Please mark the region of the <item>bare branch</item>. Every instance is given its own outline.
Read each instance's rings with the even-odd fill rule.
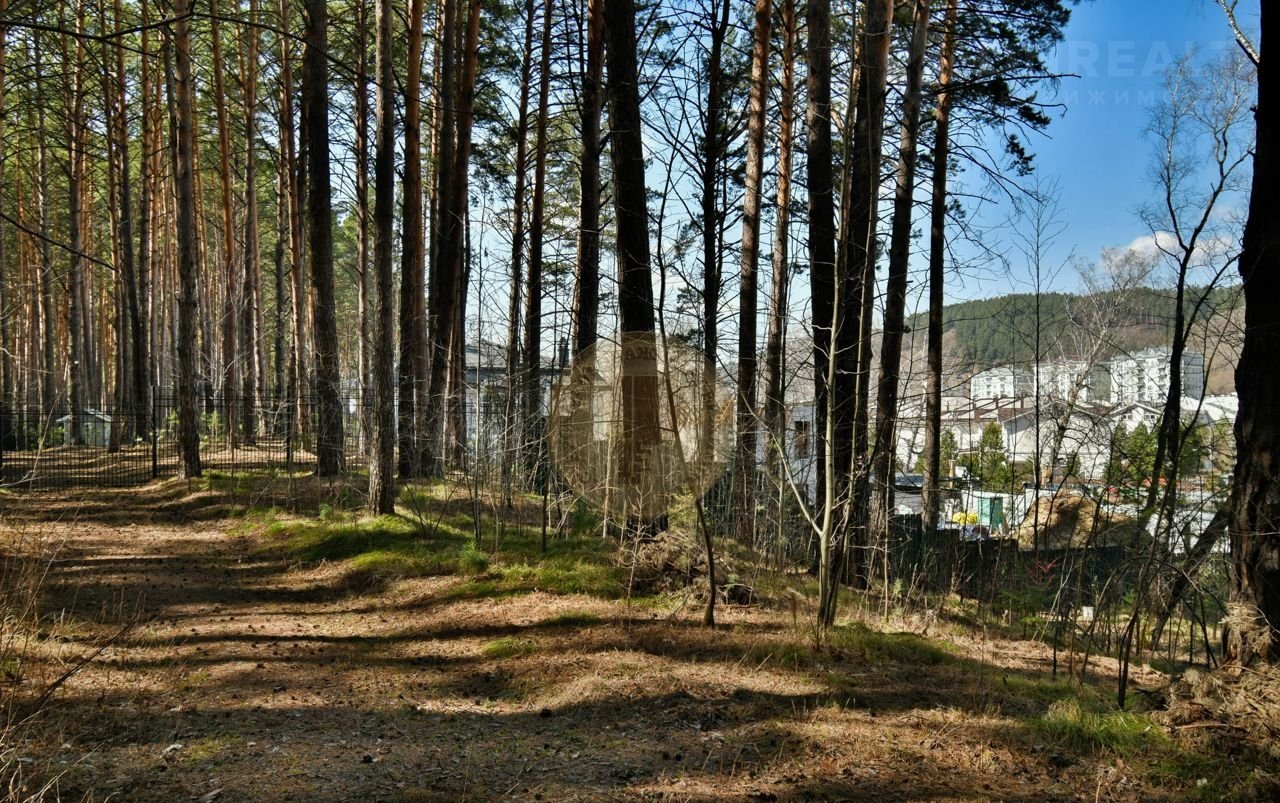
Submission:
[[[1237,43],[1256,68],[1260,65],[1260,53],[1239,25],[1235,13],[1235,9],[1238,4],[1238,0],[1217,0],[1218,4],[1224,11]]]

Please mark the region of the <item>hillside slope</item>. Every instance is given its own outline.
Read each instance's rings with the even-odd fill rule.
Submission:
[[[1100,342],[1102,358],[1171,344],[1174,301],[1172,290],[1145,288],[1120,300],[1115,292],[1087,295],[1052,293],[1036,294],[1014,294],[948,305],[944,310],[944,360],[951,370],[965,377],[994,366],[1031,363],[1036,352],[1036,333],[1039,329],[1039,352],[1047,359],[1079,356],[1090,352]],[[1192,327],[1189,348],[1205,355],[1210,395],[1234,391],[1234,371],[1243,331],[1243,308],[1239,285],[1188,291],[1188,310],[1199,301],[1201,311]],[[920,313],[908,319],[915,372],[923,373],[927,317]],[[1097,319],[1096,310],[1113,308],[1122,304],[1121,315],[1111,315],[1113,325],[1101,329],[1090,323]]]

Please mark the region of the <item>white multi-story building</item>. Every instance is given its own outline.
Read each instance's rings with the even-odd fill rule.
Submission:
[[[970,381],[970,396],[975,401],[981,401],[1012,398],[1025,394],[1025,370],[1015,367],[1003,366],[985,370],[974,375]]]
[[[1084,360],[1057,360],[1041,363],[1037,368],[1025,367],[997,367],[975,374],[970,381],[971,398],[976,403],[994,400],[1037,396],[1037,375],[1040,398],[1064,401],[1071,400],[1079,404],[1105,404],[1111,400],[1111,376],[1104,366],[1089,366]]]
[[[1112,359],[1110,363],[1112,394],[1110,402],[1121,405],[1139,402],[1161,402],[1165,399],[1172,380],[1170,364],[1171,351],[1168,347],[1148,349]],[[1199,400],[1204,394],[1205,377],[1204,356],[1196,352],[1183,352],[1181,363],[1181,396]]]

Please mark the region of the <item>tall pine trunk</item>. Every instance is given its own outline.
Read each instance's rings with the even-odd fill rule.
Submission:
[[[216,114],[218,138],[218,173],[220,192],[222,271],[215,285],[224,294],[220,319],[222,326],[222,367],[221,388],[224,422],[233,445],[239,440],[240,375],[242,364],[242,338],[237,331],[240,321],[240,309],[243,303],[240,279],[236,265],[232,199],[230,153],[230,125],[228,119],[224,60],[217,0],[210,0],[210,23],[214,79],[213,98]]]
[[[68,148],[69,240],[70,253],[68,334],[70,346],[69,352],[68,391],[70,404],[69,441],[78,445],[84,442],[82,429],[86,397],[90,389],[88,378],[92,356],[88,345],[90,322],[87,318],[87,285],[83,215],[85,173],[86,123],[84,119],[84,41],[77,36],[75,64],[71,64],[63,41],[63,63],[72,74],[65,95],[65,119]],[[80,6],[75,24],[76,33],[84,31],[85,6]]]
[[[729,25],[730,0],[712,0],[709,9],[709,51],[706,64],[707,95],[701,148],[700,185],[701,238],[703,267],[702,308],[703,326],[703,351],[713,376],[718,362],[718,321],[722,284],[722,259],[720,221],[722,214],[717,198],[721,178],[725,136],[723,114],[723,49]],[[702,382],[699,446],[700,452],[709,454],[712,447],[715,398],[715,382]]]
[[[810,0],[807,9],[808,42],[807,109],[808,249],[809,253],[814,361],[815,408],[813,426],[817,442],[816,480],[822,521],[818,535],[819,621],[825,625],[834,621],[836,594],[834,583],[832,529],[840,501],[836,492],[838,478],[832,469],[831,416],[831,388],[835,335],[840,327],[835,300],[840,290],[835,261],[835,215],[832,178],[833,164],[831,121],[831,41],[829,0]]]
[[[470,156],[480,19],[479,0],[470,0],[462,59],[462,71],[455,81],[443,84],[445,97],[454,97],[456,105],[456,140],[444,137],[453,126],[442,126],[440,169],[441,176],[439,241],[432,292],[433,317],[430,350],[430,394],[426,420],[428,451],[424,469],[433,475],[441,474],[446,449],[443,439],[444,412],[454,351],[462,346],[457,334],[460,324],[459,317],[465,312],[464,255],[464,240],[468,214],[468,165]],[[455,72],[447,67],[453,56],[449,53],[442,53],[442,72]],[[459,0],[446,0],[446,19],[456,4]],[[452,40],[453,26],[446,20],[446,40]],[[449,159],[443,156],[448,145]],[[452,82],[456,91],[449,95]]]
[[[197,282],[200,270],[199,246],[196,236],[196,214],[194,170],[195,152],[190,44],[189,0],[175,0],[172,28],[171,120],[175,122],[171,135],[173,140],[177,254],[177,268],[180,287],[177,308],[177,374],[178,440],[180,460],[180,476],[190,479],[201,475],[196,381],[197,373]]]
[[[140,90],[142,111],[141,134],[137,267],[138,331],[135,348],[139,350],[136,360],[135,370],[139,373],[137,380],[139,390],[138,431],[140,435],[149,431],[154,405],[152,394],[154,352],[152,331],[153,307],[151,300],[153,240],[156,231],[151,221],[157,207],[156,196],[160,111],[152,61],[144,58],[141,67],[141,85]],[[141,0],[140,7],[143,30],[139,36],[143,52],[150,52],[150,22],[147,0]]]
[[[455,303],[458,279],[453,270],[453,252],[461,247],[449,241],[458,232],[452,219],[457,138],[458,89],[457,56],[457,11],[460,0],[442,0],[440,32],[439,121],[436,132],[435,160],[436,164],[435,212],[432,217],[432,236],[429,287],[429,308],[427,342],[429,369],[426,394],[421,400],[424,406],[417,419],[421,431],[423,470],[437,473],[442,469],[438,462],[443,421],[444,395],[449,364],[448,346],[453,331],[451,305]]]
[[[370,231],[368,186],[369,170],[369,125],[368,2],[362,0],[356,4],[356,26],[357,70],[354,78],[355,108],[355,134],[353,146],[355,152],[356,170],[355,180],[357,227],[357,269],[358,285],[357,294],[359,337],[359,346],[357,352],[357,371],[359,378],[360,408],[360,450],[371,462],[377,460],[372,440],[375,425],[371,330],[373,313],[370,298]]]
[[[391,0],[377,0],[375,41],[377,83],[374,200],[374,237],[375,323],[372,372],[373,424],[369,488],[369,508],[371,513],[384,514],[393,512],[395,492],[394,362],[392,276],[395,134],[394,74],[392,62],[392,15]]]
[[[293,55],[291,51],[291,36],[280,36],[280,121],[279,128],[281,169],[286,186],[289,223],[290,283],[292,343],[290,355],[289,386],[289,414],[294,429],[305,439],[310,432],[309,379],[311,340],[307,322],[307,297],[303,275],[304,269],[302,212],[303,200],[302,171],[294,138],[295,124],[294,105]],[[290,0],[281,0],[278,7],[281,29],[289,32]]]
[[[3,463],[3,452],[16,448],[12,416],[15,400],[14,356],[15,352],[10,323],[10,305],[6,230],[7,222],[0,219],[0,463]],[[6,104],[6,65],[7,27],[0,25],[0,143],[4,143]],[[0,144],[0,187],[6,187],[6,149]],[[0,0],[0,16],[6,11],[8,0]],[[20,203],[15,192],[14,206],[19,207]]]
[[[573,333],[575,354],[581,354],[596,343],[599,293],[600,230],[600,126],[603,101],[602,72],[603,68],[604,0],[586,0],[586,62],[582,80],[580,203],[576,277],[573,305]]]
[[[258,29],[251,25],[242,28],[244,43],[241,65],[244,88],[244,117],[246,148],[245,181],[245,220],[243,252],[243,272],[240,283],[241,301],[239,332],[242,346],[241,424],[245,441],[250,444],[256,444],[259,427],[260,382],[266,367],[261,355],[261,272],[259,246],[256,139],[257,97],[257,73],[259,42]],[[250,0],[250,15],[256,23],[257,0]]]
[[[1280,46],[1280,11],[1273,2],[1261,4],[1261,57],[1258,76],[1258,98],[1255,113],[1257,127],[1251,197],[1239,265],[1245,296],[1245,338],[1235,377],[1240,406],[1235,426],[1237,459],[1230,504],[1231,518],[1229,526],[1232,560],[1231,614],[1224,635],[1226,657],[1246,665],[1257,660],[1280,662],[1280,459],[1280,380],[1274,368],[1280,349],[1280,237],[1280,201],[1274,191],[1280,176],[1280,65],[1276,55]]]
[[[847,273],[838,302],[844,308],[836,338],[839,367],[835,397],[836,470],[849,482],[850,509],[842,521],[848,527],[836,537],[845,546],[843,573],[859,588],[867,585],[869,498],[868,434],[872,307],[875,290],[876,240],[888,54],[892,36],[893,0],[864,0],[853,139],[847,200],[843,204],[848,213],[842,233],[842,262]]]
[[[624,514],[631,535],[650,534],[664,525],[665,500],[643,498],[649,491],[655,491],[660,443],[656,327],[650,259],[644,156],[639,96],[634,3],[630,0],[605,0],[605,33],[607,48],[607,94],[609,101],[619,279],[618,304],[621,333],[621,452],[616,473],[626,496]]]
[[[906,81],[902,109],[903,118],[899,140],[899,159],[895,190],[877,397],[877,414],[872,456],[874,530],[882,537],[887,531],[890,512],[894,504],[894,486],[896,439],[902,348],[905,331],[905,313],[920,124],[923,72],[930,11],[930,0],[915,0],[912,33],[906,68]]]
[[[769,73],[769,56],[772,14],[771,0],[756,0],[747,130],[747,144],[740,282],[736,423],[737,431],[737,452],[734,462],[736,477],[736,529],[740,539],[751,538],[755,509],[755,467],[757,443],[756,398],[757,356],[758,273],[763,157]]]
[[[542,430],[538,423],[542,414],[540,385],[542,324],[542,284],[549,110],[548,106],[551,76],[551,38],[553,1],[545,0],[543,7],[543,22],[540,53],[538,105],[535,129],[534,180],[529,235],[528,277],[525,310],[524,366],[525,376],[522,392],[524,406],[525,442],[525,462],[531,470],[535,469],[540,447]]]
[[[409,3],[406,72],[404,88],[404,167],[401,248],[399,397],[400,454],[399,469],[402,478],[421,475],[424,433],[420,431],[418,404],[423,393],[425,334],[425,262],[420,99],[423,45],[424,0],[413,0]]]
[[[506,389],[504,424],[504,458],[502,462],[502,481],[505,499],[509,505],[516,447],[523,444],[523,428],[519,412],[524,407],[519,401],[520,390],[521,308],[525,230],[525,205],[527,162],[528,112],[532,67],[532,48],[536,7],[534,0],[525,2],[525,26],[516,133],[515,175],[514,180],[510,293],[509,298],[508,337],[506,359]]]
[[[927,343],[927,379],[925,421],[924,476],[922,486],[922,523],[926,533],[935,533],[938,527],[941,504],[941,415],[943,296],[946,240],[945,231],[947,208],[947,175],[950,145],[949,135],[951,98],[950,90],[955,46],[955,29],[958,13],[958,0],[948,0],[938,83],[938,97],[935,115],[930,237],[928,322]]]
[[[789,238],[794,111],[795,49],[797,30],[794,0],[783,0],[780,18],[782,42],[779,111],[779,129],[776,191],[769,320],[766,344],[763,421],[768,440],[767,452],[770,475],[775,481],[783,482],[781,461],[785,459],[784,356],[790,272]]]
[[[129,384],[128,400],[134,414],[130,427],[134,438],[143,438],[150,427],[146,407],[148,388],[146,361],[145,331],[138,264],[135,260],[134,241],[134,219],[129,151],[127,84],[123,48],[116,48],[115,71],[115,101],[117,110],[113,135],[118,163],[121,268],[125,299],[129,375],[126,380]],[[122,0],[114,0],[113,9],[115,26],[123,28]]]
[[[335,476],[344,469],[343,435],[336,312],[333,269],[331,186],[329,156],[329,129],[327,0],[307,0],[305,67],[303,98],[307,131],[307,212],[308,254],[313,291],[316,367],[316,434],[317,476]]]
[[[51,213],[49,151],[45,105],[36,102],[37,144],[37,186],[41,237],[39,244],[40,267],[39,271],[41,335],[41,362],[42,366],[40,404],[45,420],[41,427],[41,444],[46,446],[56,414],[61,407],[56,390],[54,363],[57,313],[54,309],[53,292],[53,263],[50,237],[51,231]],[[33,31],[33,64],[36,77],[35,84],[38,91],[43,88],[42,39],[39,31]]]
[[[132,260],[131,237],[123,236],[122,175],[117,121],[124,115],[119,93],[115,85],[115,72],[112,60],[104,59],[101,65],[100,86],[102,93],[103,126],[106,155],[107,195],[109,202],[108,218],[110,229],[109,240],[112,264],[112,285],[114,346],[113,353],[114,371],[111,403],[112,415],[108,444],[109,452],[117,452],[129,434],[126,430],[133,422],[127,412],[132,392],[129,339],[128,303],[125,281],[124,251],[129,249]],[[97,21],[100,30],[107,30],[107,2],[99,3]],[[4,404],[4,398],[0,395],[0,414]],[[0,424],[0,438],[4,437],[3,424]],[[0,374],[4,374],[4,366],[0,363]],[[0,329],[0,346],[4,338]]]

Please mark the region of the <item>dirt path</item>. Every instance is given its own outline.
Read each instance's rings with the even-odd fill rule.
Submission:
[[[1049,701],[1007,692],[1050,682],[1035,666],[1044,655],[1014,643],[961,644],[953,655],[924,648],[896,656],[806,651],[788,612],[728,609],[715,633],[663,611],[582,597],[535,593],[496,599],[468,595],[459,577],[404,581],[376,595],[350,590],[332,568],[295,569],[259,550],[260,539],[215,505],[174,507],[162,500],[132,507],[119,496],[87,497],[72,503],[27,503],[8,526],[66,541],[45,585],[43,651],[71,661],[128,618],[138,623],[66,684],[42,720],[39,742],[22,747],[58,772],[57,798],[130,801],[719,800],[977,800],[1172,799],[1186,790],[1153,787],[1110,757],[1065,756],[1027,735],[1022,719]]]

